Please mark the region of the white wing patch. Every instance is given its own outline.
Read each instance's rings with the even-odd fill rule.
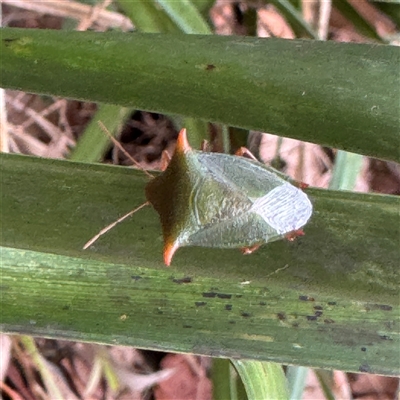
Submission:
[[[258,214],[271,226],[280,234],[284,234],[299,229],[307,223],[312,213],[312,205],[309,199],[305,193],[286,181],[284,184],[275,188],[264,196],[255,200],[250,210]]]

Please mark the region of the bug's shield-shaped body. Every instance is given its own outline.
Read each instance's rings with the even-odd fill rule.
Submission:
[[[146,197],[160,215],[164,239],[164,262],[169,265],[173,255],[180,246],[197,246],[227,248],[241,248],[254,246],[280,239],[286,234],[299,229],[306,224],[312,213],[312,204],[304,192],[287,181],[282,174],[258,162],[246,158],[223,154],[194,151],[187,142],[186,133],[183,129],[179,136],[175,152],[165,172],[148,183],[146,190]]]

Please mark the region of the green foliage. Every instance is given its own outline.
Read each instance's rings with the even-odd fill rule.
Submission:
[[[249,400],[266,399],[280,399],[284,400],[289,398],[284,371],[281,365],[275,363],[267,362],[240,360],[232,360],[232,362],[239,374],[246,389],[246,393]]]
[[[398,105],[400,100],[398,67],[400,58],[400,48],[387,46],[309,41],[187,35],[138,34],[43,31],[3,28],[0,58],[0,84],[4,87],[128,106],[137,109],[182,115],[249,129],[256,129],[326,145],[357,153],[398,161],[399,153],[394,143],[398,143],[399,137]]]
[[[141,172],[126,168],[40,159],[15,155],[0,155],[2,183],[0,215],[1,221],[2,270],[1,279],[2,300],[1,331],[97,342],[132,345],[138,347],[261,360],[347,370],[394,374],[400,372],[398,363],[400,347],[397,332],[399,320],[398,273],[399,247],[396,239],[399,234],[398,211],[400,204],[398,197],[360,194],[313,189],[308,191],[315,208],[314,215],[305,230],[306,235],[294,242],[281,241],[268,244],[252,255],[242,257],[238,250],[185,248],[178,250],[171,268],[163,266],[161,230],[157,214],[150,208],[145,209],[101,238],[88,251],[82,251],[83,244],[104,226],[144,201],[145,178]]]
[[[94,118],[90,122],[88,126],[85,130],[85,134],[81,137],[78,145],[72,151],[69,157],[72,161],[93,162],[99,162],[103,159],[103,155],[110,145],[110,138],[103,132],[98,123],[100,121],[104,124],[110,133],[115,135],[119,130],[122,121],[127,118],[127,116],[133,112],[133,110],[128,108],[106,104],[100,105]]]
[[[399,325],[398,271],[399,199],[392,197],[309,190],[316,210],[303,238],[294,243],[276,242],[245,258],[232,251],[189,248],[180,250],[170,271],[162,266],[160,227],[156,215],[150,209],[135,215],[134,220],[119,226],[84,253],[81,245],[103,226],[144,201],[143,178],[136,172],[125,169],[3,155],[0,159],[2,173],[0,207],[2,266],[1,284],[2,300],[1,331],[40,335],[228,357],[240,357],[330,368],[391,374],[399,374]],[[1,32],[0,83],[3,87],[114,104],[144,110],[178,114],[193,125],[193,135],[200,141],[205,131],[204,120],[246,129],[258,129],[367,155],[398,161],[399,119],[399,48],[380,46],[248,38],[36,31],[3,28]],[[153,32],[197,32],[209,32],[201,16],[210,5],[210,0],[191,2],[180,2],[160,1],[161,9],[152,2],[119,0],[120,6],[131,16],[137,29]],[[249,393],[265,368],[280,368],[281,391],[284,386],[281,367],[270,363],[253,362],[235,363]],[[316,37],[289,2],[274,2],[299,35]],[[341,162],[336,168],[337,188],[350,188],[356,176]],[[120,114],[118,107],[103,105],[106,115]],[[100,154],[107,141],[102,137],[102,143],[94,140]],[[370,33],[361,20],[358,28]],[[190,14],[182,12],[181,6],[190,7]]]

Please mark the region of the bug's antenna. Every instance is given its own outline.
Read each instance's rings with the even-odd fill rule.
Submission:
[[[154,178],[154,176],[146,170],[128,153],[123,147],[110,133],[102,121],[98,121],[98,124],[101,129],[110,139],[116,147],[123,152],[123,153],[128,159],[132,161],[132,162],[136,167],[142,171],[150,178]]]
[[[147,201],[135,209],[124,215],[117,220],[110,224],[104,228],[97,234],[88,241],[83,247],[84,251],[86,249],[99,239],[99,238],[119,223],[121,222],[138,211],[144,207],[148,205],[150,205],[151,204]]]

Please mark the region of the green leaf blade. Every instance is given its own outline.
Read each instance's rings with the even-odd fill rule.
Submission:
[[[249,400],[266,399],[264,400],[288,399],[288,392],[286,378],[281,365],[275,363],[241,360],[232,360],[232,362],[239,374],[245,386],[247,395]]]
[[[312,28],[303,18],[300,12],[287,0],[274,0],[270,2],[282,13],[282,15],[285,17],[295,33],[296,37],[303,37],[315,39],[318,39],[318,35]]]
[[[2,309],[0,324],[3,332],[119,344],[166,351],[181,351],[215,356],[266,360],[291,364],[395,375],[399,373],[400,342],[397,334],[399,325],[398,270],[399,248],[395,239],[399,234],[399,199],[395,197],[317,190],[308,190],[315,209],[311,222],[304,228],[307,235],[292,243],[282,241],[269,244],[250,256],[240,256],[236,250],[217,250],[198,248],[180,248],[170,269],[163,265],[161,228],[155,212],[149,208],[138,213],[131,220],[119,225],[86,251],[82,251],[82,245],[103,227],[143,202],[145,179],[140,172],[125,168],[85,164],[12,155],[0,155],[2,183],[0,212],[2,257],[1,270]],[[182,283],[184,277],[191,277],[190,283]]]
[[[191,1],[187,0],[156,0],[162,6],[165,11],[177,25],[184,32],[188,34],[211,34],[212,32],[206,21],[203,18],[201,14]]]
[[[185,35],[170,35],[144,34],[126,35],[117,33],[65,32],[2,28],[2,50],[0,54],[0,83],[3,87],[129,106],[137,109],[182,115],[249,129],[254,129],[313,142],[352,152],[395,161],[400,161],[398,148],[392,144],[399,141],[398,105],[400,100],[398,65],[400,60],[400,49],[388,46],[271,39]]]

